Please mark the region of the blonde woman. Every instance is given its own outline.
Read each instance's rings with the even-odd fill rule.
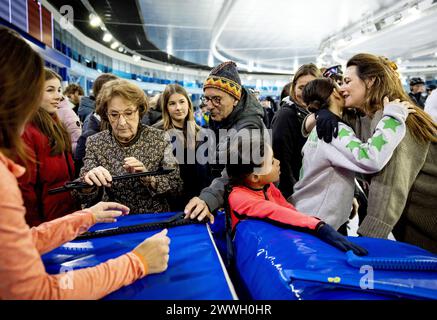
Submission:
[[[186,91],[183,87],[177,84],[169,84],[165,89],[161,96],[162,120],[155,124],[154,127],[164,130],[170,135],[173,146],[173,154],[177,157],[181,172],[181,177],[184,183],[184,188],[181,196],[174,200],[173,210],[182,210],[187,202],[193,197],[199,194],[201,190],[209,185],[211,181],[208,164],[200,164],[196,155],[197,149],[200,144],[196,142],[196,138],[202,128],[195,123],[193,105]],[[207,157],[207,154],[197,155]]]

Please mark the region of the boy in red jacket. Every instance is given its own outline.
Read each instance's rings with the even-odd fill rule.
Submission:
[[[271,146],[264,143],[262,138],[255,136],[250,137],[240,137],[229,147],[229,160],[226,168],[231,181],[228,187],[228,210],[231,216],[232,234],[240,221],[249,218],[262,219],[279,225],[298,228],[302,231],[310,232],[324,241],[345,252],[351,250],[358,255],[367,255],[367,250],[351,242],[326,223],[314,217],[298,212],[292,204],[288,203],[279,190],[273,183],[278,181],[280,172],[279,161],[273,157],[273,152]]]

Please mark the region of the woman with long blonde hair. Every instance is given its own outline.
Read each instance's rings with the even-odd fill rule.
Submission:
[[[162,112],[162,120],[155,125],[155,127],[162,129],[166,131],[174,129],[180,130],[184,135],[178,137],[183,139],[182,141],[185,147],[191,148],[195,148],[195,140],[196,135],[200,130],[200,126],[197,125],[194,118],[194,110],[192,102],[184,88],[178,84],[168,84],[161,96],[160,100]],[[191,137],[195,138],[191,139]]]
[[[164,130],[169,134],[173,145],[173,152],[179,163],[181,171],[181,177],[184,183],[183,196],[174,200],[174,204],[173,209],[178,210],[184,207],[188,200],[200,193],[201,190],[209,185],[211,181],[208,164],[201,164],[197,161],[196,152],[200,144],[196,142],[196,138],[202,128],[195,123],[193,105],[186,91],[183,87],[178,84],[168,84],[160,97],[162,113],[162,120],[155,124],[154,127]]]

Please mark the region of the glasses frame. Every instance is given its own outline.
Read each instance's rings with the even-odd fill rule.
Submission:
[[[221,104],[222,97],[218,96],[209,97],[205,96],[203,96],[202,95],[201,100],[206,106],[211,100],[212,105],[216,107],[220,106]]]
[[[106,113],[109,121],[117,122],[119,121],[121,116],[123,116],[126,121],[128,121],[133,120],[134,116],[139,109],[139,107],[137,107],[133,110],[132,111],[132,115],[129,116],[125,114],[126,111],[130,111],[131,110],[127,110],[122,112],[117,112],[118,114],[117,118],[115,120],[113,117],[109,112]]]

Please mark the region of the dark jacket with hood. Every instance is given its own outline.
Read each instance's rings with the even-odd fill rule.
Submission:
[[[162,118],[162,113],[161,108],[157,106],[156,108],[150,108],[147,112],[143,117],[141,121],[142,124],[151,126],[159,122]]]
[[[273,151],[276,159],[280,160],[280,176],[279,189],[286,198],[292,194],[294,185],[299,179],[299,173],[302,166],[302,149],[307,139],[302,134],[301,130],[303,121],[309,113],[307,110],[300,107],[288,97],[281,102],[281,107],[274,117],[272,122],[273,146]]]
[[[85,96],[81,98],[78,111],[78,115],[81,122],[83,123],[89,114],[92,114],[95,110],[95,97],[93,96]]]
[[[100,132],[100,117],[93,112],[88,115],[83,124],[82,133],[78,140],[74,157],[76,170],[76,177],[77,177],[83,165],[83,159],[86,153],[86,144],[88,137]]]
[[[421,92],[417,93],[414,93],[410,92],[409,94],[410,98],[421,108],[424,109],[425,106],[426,96],[424,97]]]
[[[215,151],[215,155],[211,152],[209,159],[214,161],[210,165],[214,179],[209,187],[203,189],[199,197],[206,202],[211,212],[223,206],[224,202],[224,193],[225,185],[229,183],[229,179],[225,169],[225,164],[228,141],[232,140],[239,131],[243,129],[255,129],[267,131],[263,122],[264,112],[263,108],[255,96],[251,95],[243,86],[241,99],[230,115],[222,121],[218,122],[210,120],[210,133],[215,137],[208,137],[208,143],[215,143],[214,149],[207,149],[210,151]],[[219,129],[226,129],[228,134],[220,136]]]

